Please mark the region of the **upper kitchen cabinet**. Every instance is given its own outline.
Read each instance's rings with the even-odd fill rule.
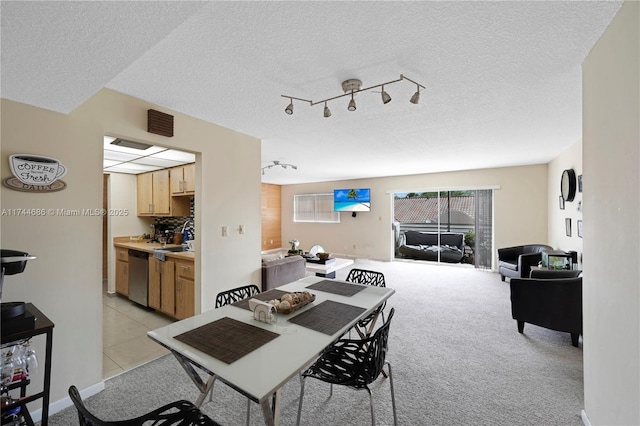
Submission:
[[[171,173],[170,179],[171,181],[171,193],[173,196],[194,195],[195,191],[195,164],[194,163],[170,169]]]
[[[137,208],[138,216],[189,216],[189,202],[188,198],[176,197],[171,197],[170,190],[170,173],[169,169],[165,169],[152,172],[139,174],[137,176]]]

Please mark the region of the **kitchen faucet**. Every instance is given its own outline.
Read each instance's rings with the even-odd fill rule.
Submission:
[[[188,231],[186,231],[186,228],[188,224],[193,220],[189,219],[182,225],[181,232],[183,235],[183,242],[186,242],[188,239]]]

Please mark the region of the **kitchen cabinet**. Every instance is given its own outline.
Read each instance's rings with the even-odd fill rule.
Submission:
[[[189,164],[183,166],[172,168],[170,177],[171,183],[171,192],[172,196],[194,195],[195,191],[195,164]]]
[[[190,317],[194,315],[195,291],[195,287],[194,283],[195,273],[194,262],[180,259],[175,261],[176,278],[175,283],[175,315],[177,319],[182,319]]]
[[[137,175],[137,212],[138,216],[189,216],[189,199],[180,197],[171,197],[170,190],[170,173],[169,169],[165,169],[147,173],[142,173]]]
[[[116,248],[116,269],[115,280],[116,292],[125,296],[128,296],[129,283],[129,274],[128,253],[127,249],[120,248]]]
[[[162,261],[156,258],[149,257],[148,292],[148,301],[149,307],[153,308],[171,316],[175,316],[175,262],[170,260]]]

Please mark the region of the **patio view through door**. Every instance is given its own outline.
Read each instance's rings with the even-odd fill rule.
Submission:
[[[394,222],[396,233],[395,258],[404,258],[398,251],[398,241],[402,240],[401,235],[408,230],[435,233],[439,236],[443,233],[458,233],[464,235],[463,257],[460,263],[472,265],[477,268],[486,269],[491,269],[492,239],[493,232],[492,223],[493,190],[489,189],[484,190],[446,190],[427,192],[394,192]]]

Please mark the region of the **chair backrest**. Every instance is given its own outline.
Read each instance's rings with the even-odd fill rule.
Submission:
[[[576,332],[582,332],[582,277],[571,278],[551,279],[512,278],[510,282],[512,314],[514,319],[559,331]]]
[[[70,397],[77,410],[80,426],[141,426],[145,425],[164,426],[221,426],[205,415],[193,404],[185,400],[181,400],[170,403],[163,406],[138,417],[125,420],[107,421],[102,420],[95,416],[86,408],[76,387],[73,384],[68,391]]]
[[[88,411],[83,402],[79,393],[78,389],[72,385],[68,391],[70,398],[77,410],[79,419],[79,426],[105,426],[111,423],[106,423],[101,420]]]
[[[360,350],[364,352],[364,357],[360,366],[354,375],[354,383],[347,386],[355,387],[363,387],[375,381],[382,372],[385,362],[388,349],[388,340],[390,324],[395,312],[395,307],[391,309],[384,324],[370,337],[359,341]]]
[[[256,285],[252,284],[228,290],[218,293],[216,297],[215,308],[218,308],[222,306],[242,300],[260,293],[260,289]]]
[[[550,279],[567,278],[574,278],[578,277],[582,274],[582,270],[560,270],[538,269],[532,269],[530,273],[530,278]]]
[[[382,287],[386,287],[385,281],[384,274],[380,272],[355,268],[352,268],[348,274],[346,281],[362,284],[371,285]]]

